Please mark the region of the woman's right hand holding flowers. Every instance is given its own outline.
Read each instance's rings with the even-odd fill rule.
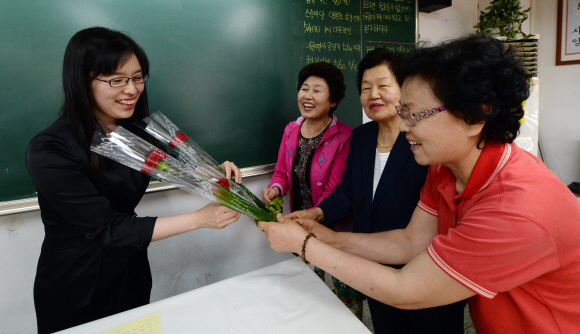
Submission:
[[[273,187],[271,188],[264,188],[261,193],[261,196],[262,200],[265,204],[269,204],[274,198],[281,196],[279,187]]]

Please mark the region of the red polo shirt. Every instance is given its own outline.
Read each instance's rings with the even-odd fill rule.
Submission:
[[[449,169],[441,165],[431,166],[419,205],[427,213],[438,216],[439,231],[428,251],[433,260],[443,271],[478,294],[468,300],[471,314],[478,334],[493,333],[580,333],[580,204],[566,186],[535,157],[513,144],[487,144],[479,158],[464,191],[460,194],[456,194],[455,177]]]

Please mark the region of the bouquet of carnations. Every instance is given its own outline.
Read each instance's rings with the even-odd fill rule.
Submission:
[[[232,186],[237,184],[226,179],[224,175],[213,172],[221,169],[206,152],[202,157],[199,153],[192,156],[198,164],[193,165],[174,158],[165,152],[120,126],[116,126],[108,133],[97,132],[94,136],[90,150],[124,165],[152,176],[160,180],[174,185],[186,191],[200,196],[246,215],[257,221],[276,221],[273,211],[269,210],[264,204],[260,206],[253,200],[248,200],[247,196],[242,196],[230,190]],[[198,150],[204,151],[193,143]]]
[[[178,154],[178,159],[200,174],[207,178],[214,179],[221,179],[225,177],[225,173],[220,164],[182,131],[170,120],[165,115],[158,111],[146,118],[137,124],[141,127],[148,133],[166,145],[175,150]],[[241,198],[274,215],[279,212],[273,205],[267,206],[242,184],[238,184],[234,182],[229,182],[229,190]]]

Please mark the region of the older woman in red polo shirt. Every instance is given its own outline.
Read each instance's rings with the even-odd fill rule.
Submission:
[[[419,164],[431,166],[417,206],[406,229],[370,234],[337,233],[311,220],[300,220],[301,225],[280,217],[280,223],[257,224],[264,229],[274,250],[300,253],[305,262],[311,262],[356,289],[386,304],[405,309],[417,309],[448,304],[467,298],[477,333],[580,333],[580,204],[566,186],[535,157],[519,148],[513,142],[519,129],[519,121],[523,116],[522,102],[529,96],[528,73],[499,40],[484,36],[472,36],[450,41],[431,47],[419,47],[402,62],[393,65],[393,71],[402,87],[398,113],[404,121],[400,125]],[[399,271],[378,263],[408,263]]]

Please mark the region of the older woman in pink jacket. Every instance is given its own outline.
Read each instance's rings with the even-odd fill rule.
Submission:
[[[343,172],[346,168],[346,160],[349,151],[352,128],[338,121],[333,114],[345,94],[344,78],[339,68],[325,62],[319,62],[306,65],[298,74],[298,104],[301,115],[297,120],[289,123],[284,130],[276,167],[270,185],[261,192],[262,199],[266,204],[275,198],[290,193],[290,211],[305,210],[318,206],[334,189],[341,182]],[[339,283],[335,288],[337,294],[343,301],[358,317],[362,319],[362,295],[356,291]],[[346,231],[352,231],[352,222],[348,220],[337,228]],[[315,268],[316,273],[324,280],[324,271]]]
[[[266,204],[276,197],[290,193],[290,211],[309,209],[316,206],[333,191],[335,186],[341,182],[342,174],[346,167],[346,158],[348,154],[352,129],[348,126],[338,121],[333,114],[345,93],[344,79],[340,69],[326,62],[310,63],[302,69],[298,76],[298,104],[301,114],[297,120],[289,123],[284,130],[276,167],[270,185],[261,192],[262,199]]]

